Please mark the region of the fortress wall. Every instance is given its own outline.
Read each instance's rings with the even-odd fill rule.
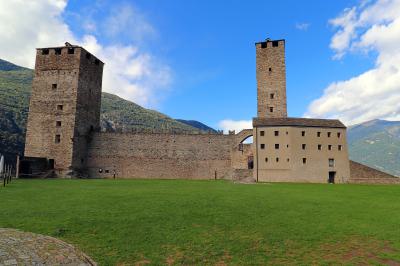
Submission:
[[[349,183],[364,184],[400,184],[400,179],[394,176],[389,174],[367,166],[354,161],[350,160],[350,178]]]
[[[225,135],[209,134],[205,135],[177,134],[141,134],[119,133],[99,133],[94,133],[89,145],[87,161],[87,167],[89,176],[93,178],[113,178],[114,172],[117,178],[169,178],[173,179],[177,178],[194,179],[214,179],[216,174],[218,179],[225,178],[231,178],[232,171],[231,166],[231,154],[233,150],[235,135]],[[98,171],[102,168],[102,172]]]

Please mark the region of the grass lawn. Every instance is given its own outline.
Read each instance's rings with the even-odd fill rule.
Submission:
[[[5,188],[0,187],[0,227],[14,228],[54,236],[76,245],[101,265],[187,264],[235,265],[276,264],[323,264],[378,264],[399,265],[400,261],[400,186],[337,185],[319,184],[267,184],[245,185],[221,181],[157,180],[17,180]]]

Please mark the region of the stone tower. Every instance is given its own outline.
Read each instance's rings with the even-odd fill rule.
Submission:
[[[68,44],[63,47],[37,49],[35,70],[30,101],[25,150],[25,157],[46,158],[53,169],[61,176],[78,173],[84,168],[86,159],[87,145],[90,140],[91,132],[99,129],[103,62],[98,59],[81,47]]]
[[[268,39],[263,42],[256,43],[256,68],[257,90],[257,116],[260,118],[280,118],[287,117],[286,88],[286,78],[285,55],[285,40],[272,40]]]

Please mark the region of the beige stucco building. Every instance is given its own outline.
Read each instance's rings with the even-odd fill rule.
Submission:
[[[286,88],[285,40],[267,40],[256,44],[256,68],[258,103],[257,117],[253,119],[254,178],[258,181],[271,182],[291,182],[340,183],[349,181],[350,174],[346,133],[346,128],[339,120],[292,118],[287,117]]]

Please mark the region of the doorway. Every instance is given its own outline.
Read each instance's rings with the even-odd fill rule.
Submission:
[[[334,171],[329,171],[328,183],[333,184],[335,183],[335,178],[336,172]]]
[[[254,167],[254,157],[252,156],[248,156],[248,169],[253,169]]]

